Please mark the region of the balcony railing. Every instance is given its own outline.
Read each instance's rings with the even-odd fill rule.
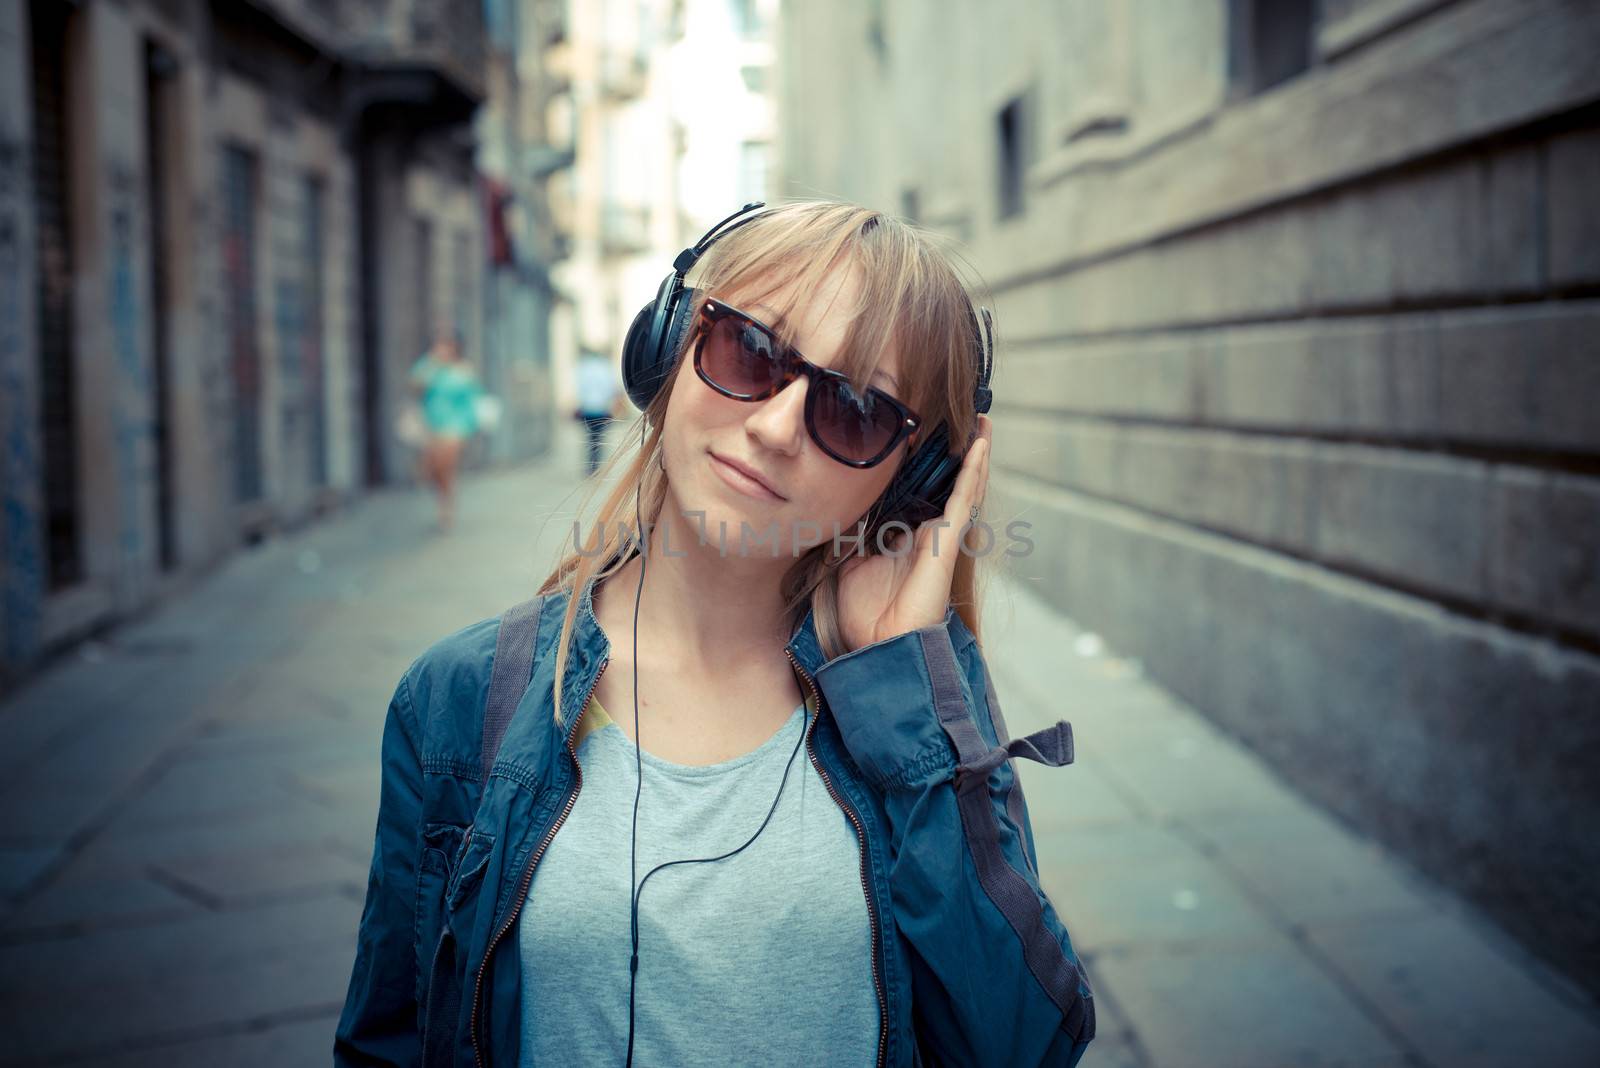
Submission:
[[[613,100],[627,100],[641,95],[646,88],[648,69],[646,57],[637,51],[605,50],[598,57],[599,86],[602,92]]]
[[[375,67],[430,67],[454,84],[463,95],[477,102],[484,98],[487,49],[486,31],[481,0],[343,0],[351,52],[367,65]]]

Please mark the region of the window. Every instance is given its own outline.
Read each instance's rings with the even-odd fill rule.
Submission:
[[[766,142],[746,141],[741,144],[739,179],[739,199],[741,203],[767,200],[768,167],[770,147]]]
[[[901,216],[908,221],[915,223],[920,221],[920,191],[914,187],[907,187],[901,190]]]
[[[765,32],[765,26],[760,9],[759,0],[730,0],[729,6],[735,29],[745,39],[759,38]]]
[[[1031,108],[1026,93],[1012,98],[1000,111],[997,118],[998,180],[998,213],[1001,220],[1021,213],[1024,209],[1024,194],[1026,171],[1032,161]]]
[[[1229,78],[1232,95],[1236,97],[1252,95],[1274,87],[1307,70],[1310,65],[1315,24],[1316,0],[1228,0]]]

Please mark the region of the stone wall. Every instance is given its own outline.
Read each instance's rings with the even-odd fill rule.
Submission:
[[[1035,3],[982,12],[825,3],[785,11],[782,189],[791,196],[837,195],[901,213],[959,237],[992,292],[1001,344],[995,379],[994,514],[1032,521],[1035,552],[1014,563],[1046,596],[1259,751],[1311,797],[1488,907],[1510,928],[1593,989],[1600,990],[1600,843],[1585,830],[1600,813],[1600,724],[1600,256],[1600,10],[1589,4],[1343,0],[1310,27],[1308,69],[1264,89],[1250,77],[1280,60],[1240,44],[1251,3],[1196,4]],[[1020,210],[1008,214],[999,116],[1008,103],[1022,109]]]

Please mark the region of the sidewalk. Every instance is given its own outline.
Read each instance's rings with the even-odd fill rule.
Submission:
[[[193,592],[55,663],[0,709],[0,1014],[6,1034],[0,1065],[326,1065],[351,963],[377,809],[379,732],[390,693],[412,658],[445,632],[497,613],[533,588],[570,532],[579,439],[566,426],[557,462],[468,478],[453,533],[433,534],[432,501],[419,493],[382,492],[336,520],[240,554]],[[1306,804],[1231,741],[1027,594],[1001,589],[985,624],[997,691],[1014,735],[1065,717],[1074,723],[1078,761],[1062,770],[1021,762],[1046,885],[1084,957],[1097,993],[1100,1033],[1083,1064],[1149,1068],[1329,1065],[1571,1065],[1600,1063],[1600,1029],[1590,1011],[1496,931]]]
[[[1083,1062],[1095,1068],[1272,1068],[1326,1066],[1471,1068],[1600,1065],[1600,1030],[1592,1006],[1480,915],[1379,848],[1302,800],[1246,748],[1140,675],[1138,665],[1101,649],[1101,643],[1024,592],[997,597],[986,624],[985,644],[1008,651],[990,660],[1011,733],[1019,736],[1063,717],[1073,723],[1077,757],[1070,769],[1049,769],[1019,760],[1047,892],[1058,906],[1095,985],[1099,1032]]]

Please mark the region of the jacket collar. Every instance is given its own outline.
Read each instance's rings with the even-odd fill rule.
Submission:
[[[569,652],[568,680],[563,697],[563,721],[570,732],[581,712],[579,706],[598,673],[600,666],[610,655],[610,640],[598,623],[593,611],[593,592],[599,576],[589,578],[578,594],[578,603],[574,623],[574,633]],[[806,614],[786,646],[802,670],[813,677],[825,661],[816,630],[813,609],[808,607]],[[546,617],[556,619],[554,626],[559,634],[559,623],[566,606],[565,593],[553,597]],[[554,651],[553,641],[548,648]]]

